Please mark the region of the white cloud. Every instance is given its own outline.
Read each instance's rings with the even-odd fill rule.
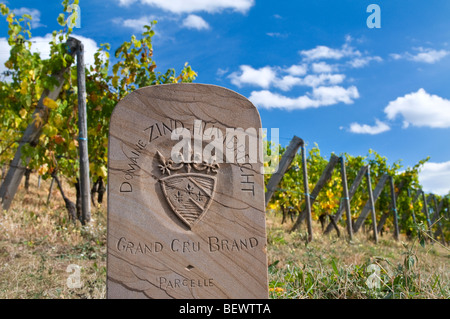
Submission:
[[[220,77],[224,76],[225,74],[229,72],[229,68],[224,69],[220,68],[218,68],[217,72],[216,70],[216,75]]]
[[[396,60],[402,59],[403,56],[401,54],[393,53],[389,55],[391,56],[391,57]]]
[[[424,191],[433,193],[439,195],[446,195],[450,190],[450,161],[439,163],[426,162],[423,166],[419,174],[419,181],[422,186]]]
[[[292,87],[301,85],[302,86],[316,87],[326,85],[335,85],[343,82],[346,76],[342,74],[327,74],[323,73],[319,74],[311,74],[301,78],[292,75],[295,74],[302,74],[306,73],[307,67],[303,66],[294,65],[286,69],[267,66],[257,69],[247,65],[240,65],[240,71],[231,73],[228,77],[235,86],[242,87],[244,84],[249,85],[258,86],[265,89],[273,86],[284,91],[289,91]],[[279,73],[287,73],[289,75],[279,76]]]
[[[436,62],[440,60],[446,56],[450,53],[450,51],[442,50],[426,49],[420,48],[417,50],[421,51],[415,55],[414,54],[411,58],[412,60],[418,62],[430,63],[431,64]]]
[[[144,32],[144,25],[150,25],[152,21],[156,20],[160,22],[164,20],[168,20],[181,25],[181,27],[192,29],[203,30],[209,29],[211,27],[209,25],[204,19],[197,15],[191,14],[186,17],[182,20],[180,16],[168,14],[160,16],[150,15],[145,15],[141,17],[132,19],[114,18],[112,22],[119,25],[123,27],[129,28],[137,32]],[[156,33],[160,35],[160,32]],[[155,29],[152,30],[155,31]]]
[[[381,57],[377,56],[369,56],[365,57],[357,58],[351,60],[347,62],[351,67],[356,68],[360,68],[365,66],[368,65],[371,61],[382,62],[383,60]]]
[[[325,59],[333,59],[337,60],[341,59],[345,57],[358,57],[362,55],[360,51],[355,49],[349,45],[348,41],[339,49],[334,49],[326,46],[320,45],[312,49],[308,50],[302,50],[298,53],[303,56],[305,61],[311,61]]]
[[[394,120],[399,114],[403,119],[404,127],[411,125],[419,127],[444,128],[450,128],[450,100],[445,99],[436,95],[430,95],[422,88],[415,92],[411,93],[390,102],[384,110],[389,120]]]
[[[239,70],[228,75],[228,79],[235,85],[239,87],[246,85],[258,87],[262,90],[251,92],[249,99],[261,108],[301,109],[325,106],[340,103],[350,104],[360,97],[356,86],[345,88],[342,83],[346,80],[346,74],[338,73],[338,70],[365,66],[371,61],[382,61],[381,57],[375,57],[368,56],[350,45],[353,40],[350,36],[346,36],[345,42],[341,47],[336,49],[325,46],[318,46],[310,50],[303,50],[298,53],[304,57],[300,63],[287,66],[265,66],[257,69],[249,65],[241,65]],[[290,91],[296,86],[310,87],[311,90],[298,97],[283,93]],[[324,59],[344,60],[343,62],[333,63],[322,61]]]
[[[116,18],[112,20],[114,23],[119,25],[123,27],[129,28],[135,31],[139,32],[143,32],[144,30],[144,26],[146,25],[150,25],[152,21],[156,19],[156,17],[152,15],[148,15],[150,16],[143,16],[139,18],[135,19],[128,19]]]
[[[328,84],[329,85],[333,85],[338,84],[343,82],[345,78],[345,75],[341,74],[327,74],[321,73],[323,74],[313,75],[308,75],[302,79],[301,83],[306,86],[315,87],[324,85]]]
[[[38,10],[33,8],[29,8],[21,7],[23,8],[15,9],[13,11],[14,13],[19,16],[26,14],[30,15],[32,18],[30,24],[32,29],[38,28],[40,27],[44,27],[46,26],[40,23],[41,12]]]
[[[360,134],[367,134],[374,135],[382,133],[390,130],[390,126],[385,123],[376,119],[376,125],[372,126],[365,124],[362,125],[358,123],[352,123],[350,126],[350,132]]]
[[[296,76],[301,76],[306,74],[308,69],[308,66],[305,64],[301,64],[303,65],[293,65],[286,69],[285,71],[291,75]]]
[[[336,71],[338,69],[336,65],[332,65],[328,64],[327,63],[322,61],[323,62],[314,63],[311,65],[312,67],[313,72],[318,73],[328,73]]]
[[[242,13],[246,13],[254,4],[255,0],[213,0],[215,1],[207,0],[192,0],[188,1],[184,0],[140,0],[141,3],[157,7],[163,10],[178,14],[183,13],[188,13],[204,11],[210,13],[220,12],[227,9]],[[119,0],[119,5],[127,6],[137,1],[138,0]]]
[[[330,105],[335,104],[341,102],[345,104],[351,104],[355,101],[352,100],[359,98],[359,93],[356,87],[352,86],[346,89],[340,86],[320,86],[322,87],[313,88],[313,97],[317,100],[321,102],[319,106],[326,105]]]
[[[73,34],[70,36],[79,40],[83,43],[85,53],[84,55],[85,65],[94,65],[95,61],[94,55],[98,49],[97,43],[93,39],[87,38],[83,36]],[[43,37],[33,37],[31,40],[33,41],[31,49],[31,52],[39,52],[42,59],[46,59],[50,57],[50,46],[49,42],[53,39],[51,34],[47,34]]]
[[[209,24],[201,17],[197,15],[191,14],[190,13],[183,21],[182,26],[191,29],[201,30],[205,30],[210,28]]]
[[[263,108],[279,108],[289,110],[312,108],[314,108],[336,104],[340,102],[347,104],[353,103],[353,99],[358,98],[359,94],[357,88],[353,86],[346,89],[338,86],[334,86],[332,87],[319,87],[313,89],[312,93],[295,98],[288,97],[280,94],[271,92],[267,90],[257,91],[252,91],[249,99],[257,106]]]
[[[255,69],[250,66],[246,65],[240,65],[240,72],[233,72],[228,76],[233,84],[240,87],[244,84],[254,85],[259,86],[263,88],[268,88],[272,84],[276,77],[276,72],[272,67],[268,66],[263,67],[258,69]]]
[[[291,75],[286,75],[281,78],[274,81],[274,86],[284,91],[289,91],[292,87],[303,84],[302,83],[302,79]]]
[[[39,52],[42,59],[48,59],[50,56],[50,43],[53,39],[52,34],[48,34],[43,37],[31,37],[32,44],[31,51],[32,53]],[[73,37],[79,40],[83,43],[85,52],[85,56],[84,57],[86,65],[93,65],[95,61],[94,56],[95,53],[98,49],[97,43],[92,39],[77,35],[72,34],[72,38]],[[8,42],[6,38],[0,38],[0,47],[5,49],[0,51],[0,74],[7,70],[4,64],[9,58],[10,55]]]
[[[124,6],[128,6],[136,2],[138,0],[117,0],[119,1],[119,5]]]
[[[268,35],[266,36],[277,38],[285,38],[289,35],[285,33],[273,32],[269,32],[265,34]]]
[[[345,43],[339,48],[331,48],[327,46],[321,45],[309,50],[302,50],[298,53],[303,56],[303,61],[311,63],[312,70],[316,73],[324,73],[337,72],[341,67],[348,66],[352,68],[359,68],[367,66],[372,61],[380,62],[384,60],[378,56],[368,56],[366,51],[363,53],[350,45],[353,40],[351,36],[347,35],[345,38]],[[329,64],[321,60],[342,60],[347,59],[344,63],[338,64]]]
[[[281,95],[280,94],[271,92],[267,90],[260,91],[255,91],[251,92],[249,99],[258,107],[270,109],[271,108],[278,108],[291,110],[296,109],[303,109],[316,106],[316,103],[312,99],[307,96],[303,96],[296,98],[292,98]]]
[[[420,62],[424,63],[433,64],[450,54],[450,51],[444,50],[437,50],[429,48],[418,47],[413,49],[418,52],[414,54],[407,52],[401,54],[395,53],[389,54],[394,60],[405,59],[416,62]]]
[[[304,56],[306,60],[331,59],[339,59],[343,57],[343,55],[341,51],[340,50],[332,49],[326,46],[317,46],[316,48],[308,50],[304,50],[300,51],[300,54]]]

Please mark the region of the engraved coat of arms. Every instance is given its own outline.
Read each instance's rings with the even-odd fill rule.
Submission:
[[[219,167],[218,163],[204,161],[200,163],[196,163],[191,161],[182,161],[177,164],[171,159],[167,159],[157,150],[157,156],[160,163],[158,166],[164,176],[166,173],[168,176],[160,178],[160,182],[163,194],[172,210],[182,222],[183,222],[191,229],[206,213],[212,202],[214,196],[217,178],[207,174],[216,174]],[[184,167],[187,172],[171,175],[171,172],[180,170]],[[190,172],[193,170],[197,172]]]

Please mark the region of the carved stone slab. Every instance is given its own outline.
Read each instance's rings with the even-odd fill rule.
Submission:
[[[228,137],[227,129],[241,128],[245,130],[253,127],[257,133],[261,125],[258,111],[246,98],[230,90],[216,86],[199,84],[171,84],[142,88],[130,94],[115,106],[110,124],[108,178],[107,298],[268,298],[268,289],[264,194],[264,184],[260,161],[242,161],[253,157],[250,153],[252,146],[249,142],[234,153],[243,155],[240,160],[235,155],[235,161],[218,160],[221,148],[211,148],[212,142],[223,144],[223,152],[238,146],[236,141]],[[172,132],[181,132],[183,128],[192,135],[192,148],[185,147],[178,153],[173,151],[178,142],[189,141],[181,138],[172,141]],[[214,157],[197,159],[199,150],[209,150]],[[257,140],[259,150],[262,142]],[[186,156],[190,150],[192,157]]]

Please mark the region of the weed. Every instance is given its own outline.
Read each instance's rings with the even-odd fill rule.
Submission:
[[[386,237],[377,245],[368,241],[363,234],[356,234],[351,244],[337,237],[315,235],[315,240],[307,245],[302,244],[303,237],[298,235],[292,235],[288,238],[284,236],[286,243],[282,245],[268,245],[269,260],[273,260],[269,267],[269,293],[271,298],[357,299],[390,298],[449,298],[448,248],[435,241],[431,241],[423,227],[423,232],[418,231],[422,236],[411,241],[405,238],[404,242],[397,242],[392,238]],[[268,215],[270,232],[282,234],[283,228],[272,219],[276,217]],[[289,254],[289,247],[296,247],[296,257]],[[430,242],[431,247],[427,247],[426,241]],[[313,230],[320,233],[320,227]]]

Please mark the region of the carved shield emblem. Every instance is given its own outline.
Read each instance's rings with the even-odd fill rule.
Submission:
[[[175,213],[185,224],[191,228],[194,225],[205,215],[213,199],[216,183],[216,178],[202,174],[190,173],[185,174],[179,174],[166,177],[160,180],[163,193],[170,206]]]
[[[164,195],[169,205],[175,214],[191,229],[206,213],[212,202],[214,196],[216,185],[216,178],[207,174],[216,174],[219,167],[218,163],[207,163],[209,162],[197,163],[186,160],[176,165],[171,159],[167,159],[159,152],[156,153],[160,163],[159,168],[163,174],[168,174],[169,176],[160,179],[161,187]],[[171,175],[171,171],[177,171],[183,168],[188,172],[186,173]],[[191,169],[201,172],[206,173],[191,173]]]

